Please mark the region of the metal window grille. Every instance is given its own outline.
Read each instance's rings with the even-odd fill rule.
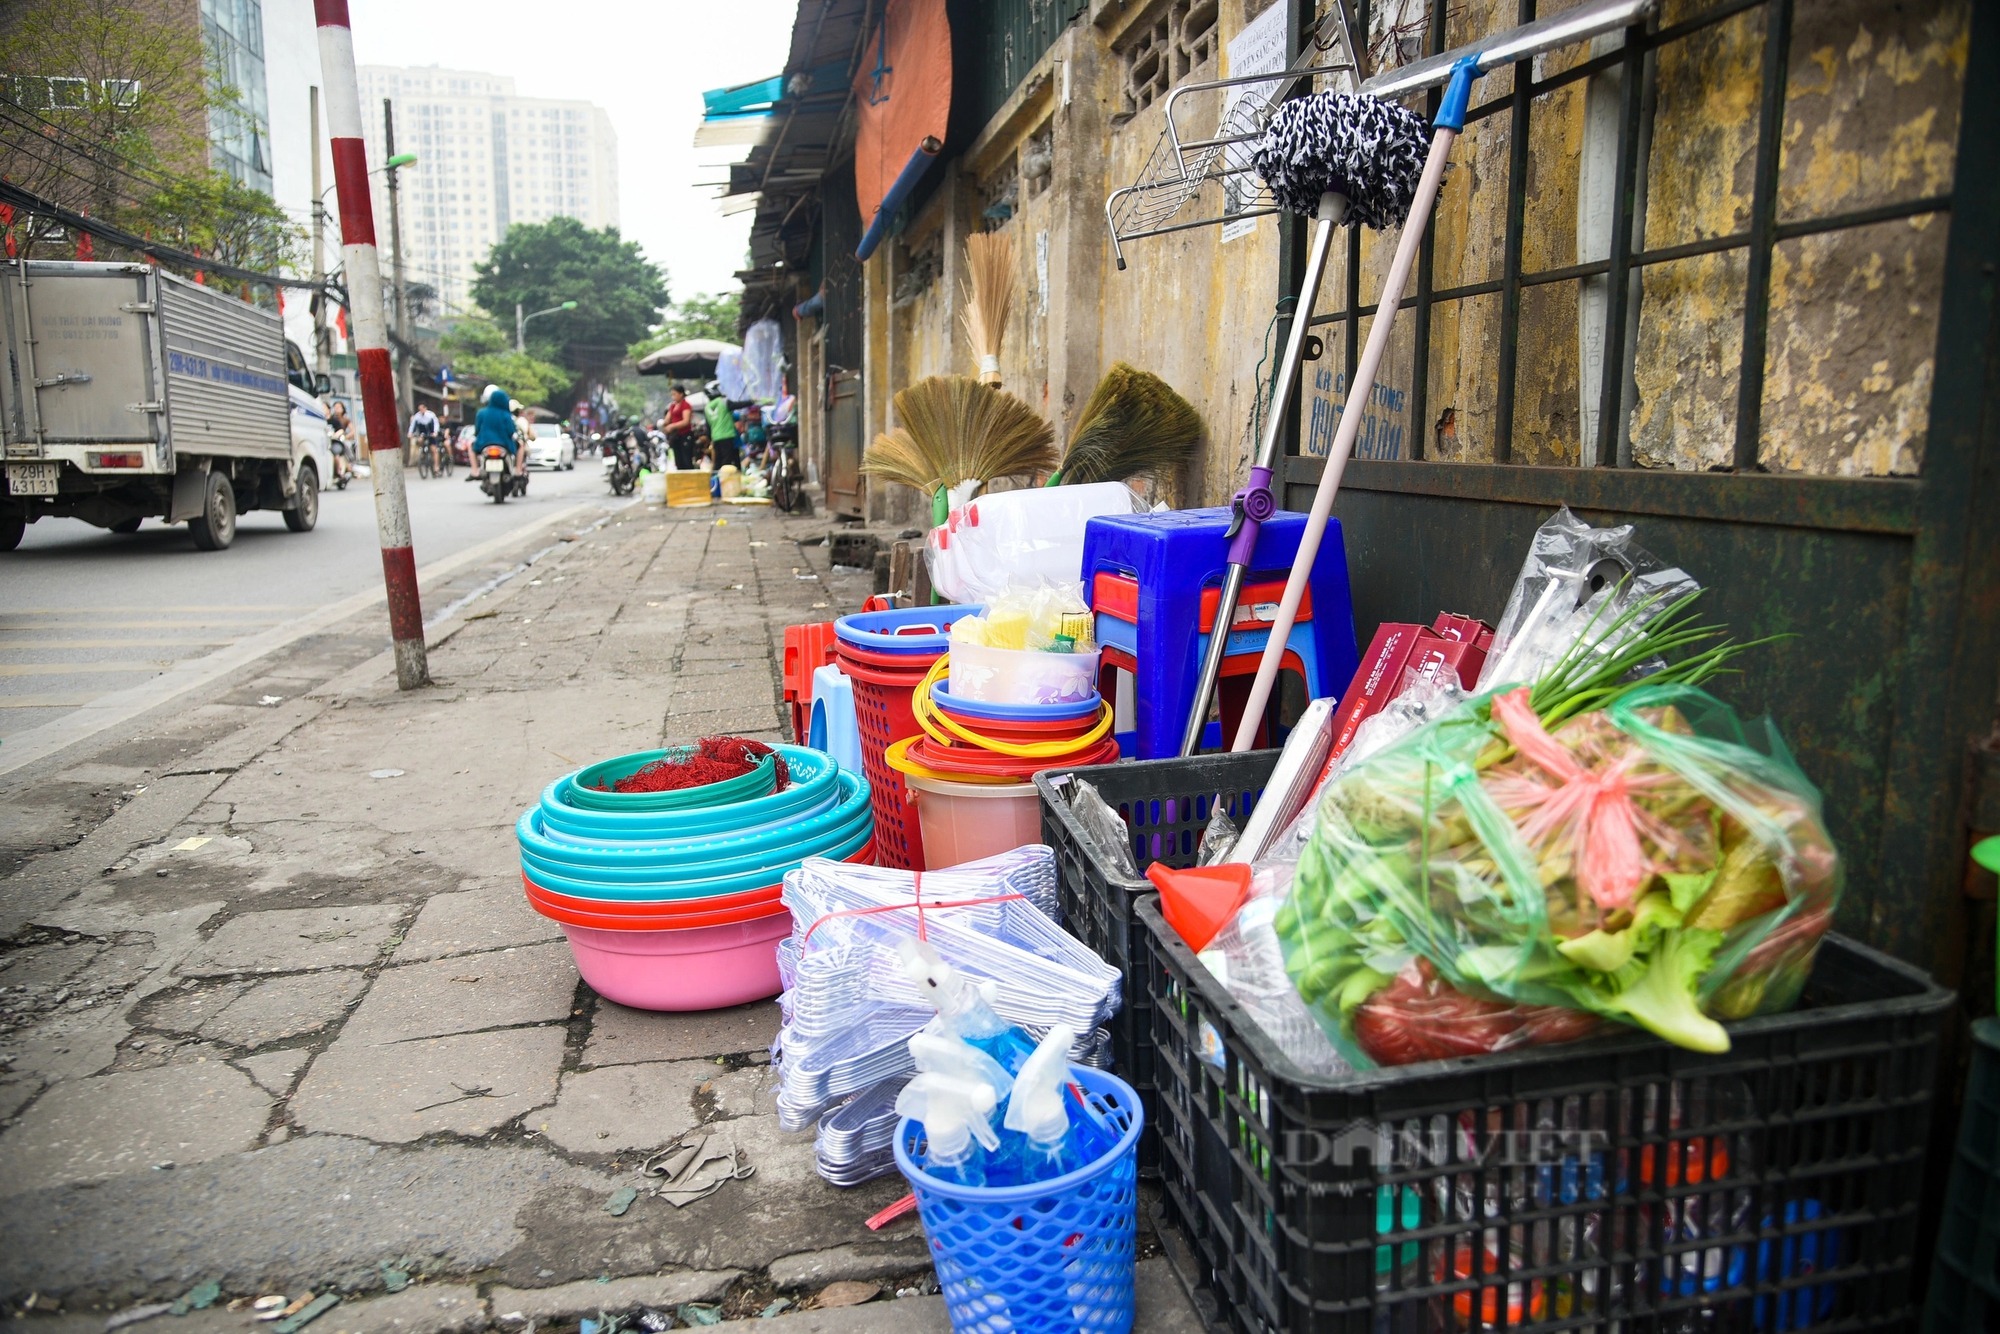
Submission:
[[[1426,234],[1411,290],[1400,303],[1414,340],[1407,396],[1409,429],[1387,457],[1423,459],[1441,423],[1431,421],[1430,378],[1438,316],[1453,304],[1495,295],[1501,303],[1491,462],[1514,463],[1524,297],[1535,288],[1602,279],[1601,375],[1596,411],[1582,415],[1592,428],[1579,443],[1579,462],[1587,466],[1634,468],[1628,416],[1635,402],[1630,372],[1642,285],[1633,278],[1656,266],[1727,252],[1744,253],[1740,366],[1736,391],[1732,467],[1739,472],[1759,471],[1774,251],[1786,241],[1951,210],[1950,194],[1924,195],[1821,216],[1780,218],[1780,166],[1795,0],[1719,0],[1702,8],[1651,18],[1624,31],[1622,43],[1540,78],[1536,59],[1514,65],[1512,88],[1473,107],[1457,153],[1465,152],[1478,124],[1500,117],[1509,127],[1504,226],[1498,275],[1476,282],[1437,287],[1437,227]],[[1738,16],[1761,10],[1764,28],[1748,226],[1723,234],[1648,247],[1633,240],[1644,235],[1648,156],[1657,60]],[[1555,267],[1529,268],[1523,262],[1533,118],[1537,99],[1606,71],[1621,72],[1607,256]],[[1360,324],[1379,308],[1362,300],[1362,240],[1359,229],[1349,229],[1342,308],[1314,316],[1314,325],[1341,325],[1345,347],[1343,385],[1351,385],[1362,338]],[[1435,54],[1479,38],[1458,7],[1431,0],[1425,54]],[[1519,0],[1516,23],[1537,18],[1536,0]],[[1423,111],[1434,116],[1442,90],[1430,91]],[[1368,0],[1360,0],[1361,30],[1369,31]]]

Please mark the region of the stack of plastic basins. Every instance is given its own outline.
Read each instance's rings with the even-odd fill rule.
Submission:
[[[917,718],[922,734],[891,747],[887,760],[914,792],[928,869],[941,869],[1041,840],[1040,802],[1031,778],[1047,767],[1105,763],[1117,759],[1117,741],[1109,735],[1109,714],[1095,691],[1076,701],[1047,704],[1006,704],[956,698],[942,678],[927,685],[930,707]]]
[[[790,774],[780,790],[771,759],[739,778],[675,792],[617,793],[614,782],[657,760],[679,757],[684,751],[650,751],[604,762],[554,781],[517,823],[523,880],[532,908],[562,926],[583,977],[600,995],[619,1003],[653,1010],[706,1010],[775,995],[781,990],[775,949],[793,925],[780,897],[783,875],[809,856],[872,862],[874,825],[868,783],[817,751],[788,745],[776,747]]]
[[[891,745],[919,734],[911,696],[940,656],[948,650],[948,628],[959,617],[980,613],[981,606],[964,605],[863,612],[835,621],[835,660],[852,682],[856,719],[862,743],[863,767],[871,787],[877,838],[877,864],[911,870],[926,870],[920,829],[903,776],[889,766],[885,757]]]

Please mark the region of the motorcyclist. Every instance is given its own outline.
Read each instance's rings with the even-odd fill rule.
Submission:
[[[356,448],[356,434],[353,423],[343,402],[336,400],[331,403],[328,414],[329,447],[337,486],[352,477],[354,472],[354,452]]]
[[[474,465],[467,482],[480,481],[482,470],[479,462],[487,447],[497,445],[505,451],[512,465],[522,456],[510,399],[497,385],[489,385],[482,393],[482,405],[475,418],[475,437],[472,449]]]

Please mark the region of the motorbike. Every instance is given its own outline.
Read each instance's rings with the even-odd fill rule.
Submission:
[[[788,422],[770,427],[767,447],[769,495],[775,508],[782,513],[811,514],[813,502],[805,489],[805,475],[798,456],[797,424]]]
[[[335,429],[329,433],[328,448],[333,464],[333,485],[336,490],[345,490],[354,475],[353,459],[353,444],[347,432]]]
[[[636,485],[639,472],[643,466],[642,452],[629,434],[621,433],[609,439],[610,460],[606,468],[606,475],[613,494],[619,496],[629,495]]]
[[[504,504],[509,495],[525,495],[525,480],[513,472],[504,449],[497,445],[489,445],[484,450],[480,461],[480,483],[482,492],[491,497],[496,504]]]

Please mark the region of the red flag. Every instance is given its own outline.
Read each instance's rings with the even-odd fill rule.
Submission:
[[[336,306],[334,323],[342,341],[343,347],[347,347],[349,339],[345,307]]]

